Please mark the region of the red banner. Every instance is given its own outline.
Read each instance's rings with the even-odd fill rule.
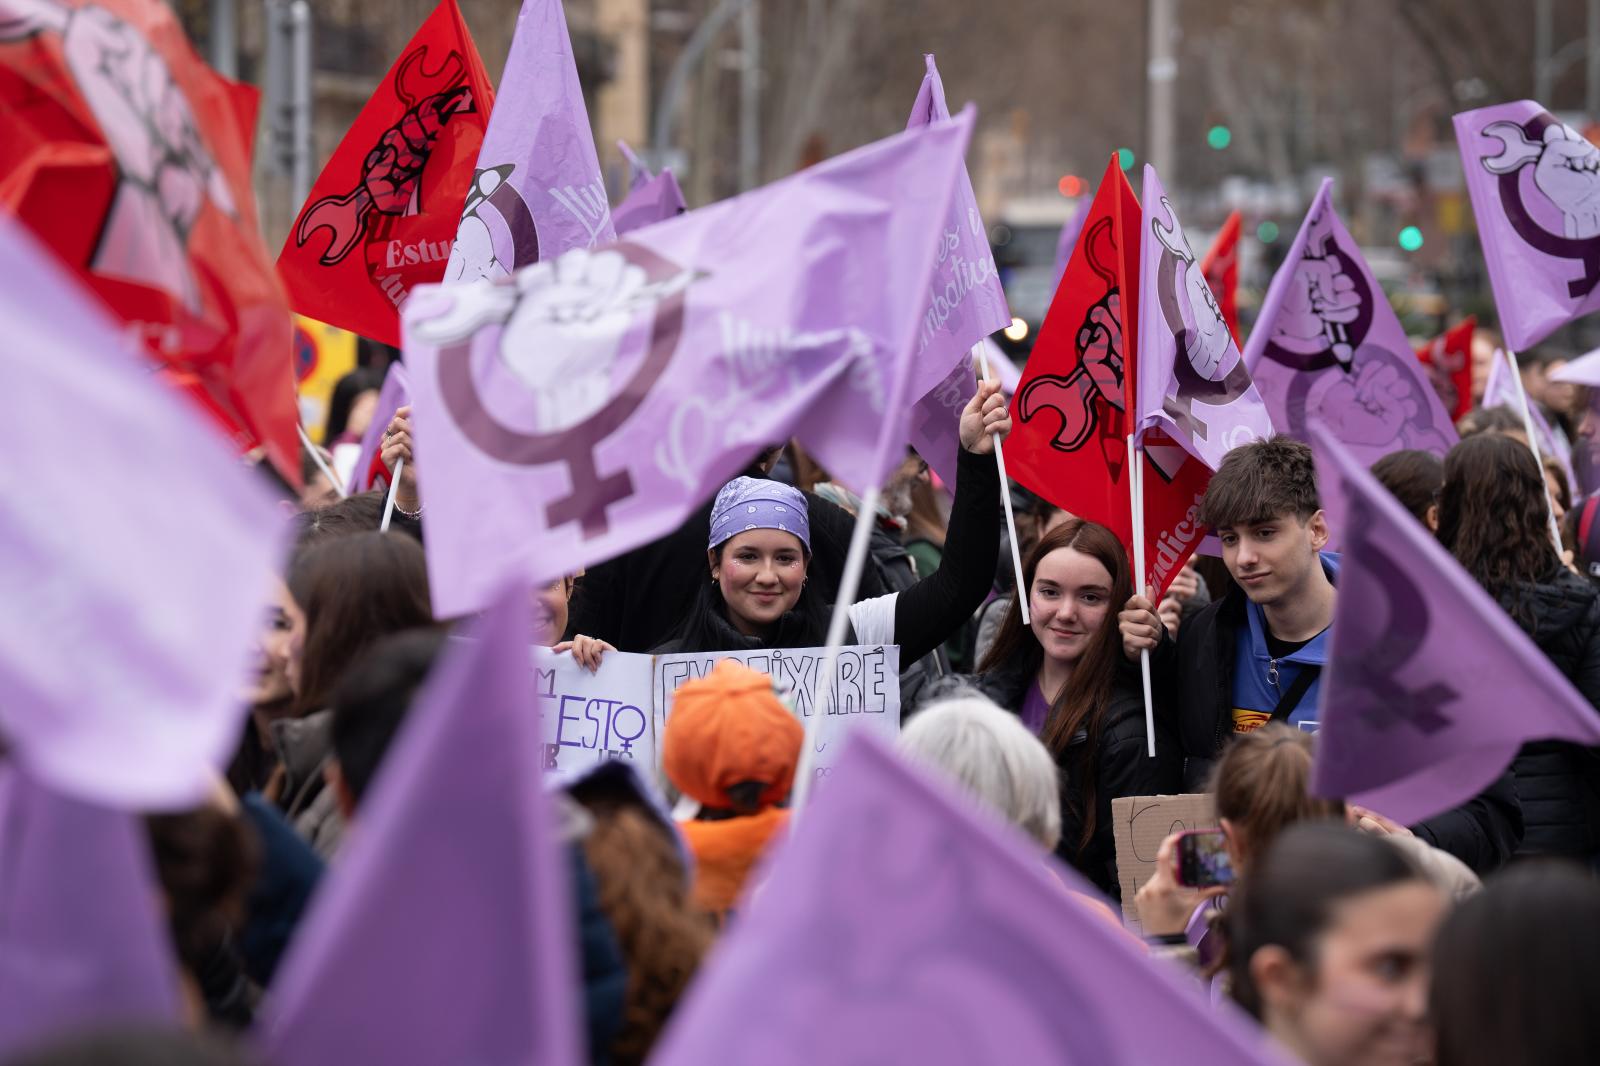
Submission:
[[[1219,308],[1236,344],[1242,344],[1239,333],[1237,307],[1238,273],[1238,249],[1241,230],[1241,212],[1232,211],[1202,260],[1201,269],[1206,281],[1217,301]]]
[[[1450,411],[1452,420],[1458,420],[1473,407],[1471,345],[1476,326],[1475,316],[1468,317],[1441,335],[1416,349],[1417,358],[1429,369],[1429,377],[1446,410]]]
[[[253,133],[240,123],[254,112],[254,91],[221,77],[201,62],[163,0],[33,0],[10,5],[0,30],[0,204],[23,220],[135,334],[170,380],[196,397],[242,450],[258,447],[288,482],[299,485],[297,416],[290,354],[291,323],[281,287],[256,225],[249,159]]]
[[[493,89],[455,0],[443,0],[412,38],[334,152],[312,190],[281,251],[278,264],[296,312],[392,345],[400,345],[399,308],[414,286],[442,280],[492,108]]]
[[[1010,406],[1016,427],[1004,446],[1009,472],[1020,484],[1074,515],[1106,525],[1131,550],[1133,522],[1127,472],[1130,398],[1136,369],[1141,208],[1113,154]],[[1202,538],[1196,513],[1210,472],[1162,434],[1146,435],[1144,482],[1147,572],[1139,584],[1165,589]]]

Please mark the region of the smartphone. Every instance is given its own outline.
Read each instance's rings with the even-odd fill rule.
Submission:
[[[1227,849],[1226,838],[1221,829],[1187,830],[1178,836],[1178,883],[1193,888],[1206,888],[1233,884],[1235,877],[1232,861]]]

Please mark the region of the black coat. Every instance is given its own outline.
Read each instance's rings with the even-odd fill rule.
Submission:
[[[1176,736],[1185,759],[1183,773],[1184,792],[1205,792],[1216,761],[1233,734],[1232,714],[1234,673],[1239,635],[1247,625],[1247,597],[1236,585],[1224,596],[1182,624],[1178,641],[1170,641],[1163,630],[1161,644],[1152,655],[1157,692],[1156,709],[1170,714],[1166,725]],[[1482,875],[1508,862],[1523,837],[1523,813],[1512,768],[1470,802],[1411,828],[1431,844],[1455,856]]]
[[[713,500],[707,500],[674,532],[586,570],[578,579],[573,593],[565,639],[582,634],[607,641],[622,652],[648,652],[665,640],[682,621],[696,601],[700,585],[709,581],[707,546]],[[808,575],[821,589],[836,589],[844,569],[844,563],[855,520],[846,510],[807,492],[812,556]],[[875,568],[864,567],[858,586],[857,601],[887,593]]]
[[[1518,855],[1543,854],[1563,855],[1591,863],[1600,857],[1600,750],[1561,741],[1536,741],[1523,746],[1514,764],[1526,830]],[[1498,597],[1503,607],[1590,704],[1600,709],[1600,590],[1587,580],[1563,568],[1539,585],[1524,584]]]
[[[1077,776],[1086,758],[1087,733],[1080,733],[1064,751],[1055,754],[1061,799],[1062,835],[1056,849],[1057,856],[1080,872],[1112,899],[1120,899],[1113,832],[1112,801],[1118,797],[1175,794],[1181,785],[1181,756],[1174,737],[1157,722],[1157,757],[1148,757],[1141,679],[1137,667],[1124,663],[1119,672],[1101,728],[1098,745],[1089,763],[1095,776],[1095,828],[1086,847],[1078,848],[1085,824],[1077,802],[1080,794]],[[1019,714],[1039,668],[1038,655],[1016,659],[977,677],[978,686],[1000,706]]]
[[[939,570],[894,593],[892,640],[882,641],[900,645],[901,663],[913,663],[934,652],[977,610],[988,590],[999,545],[998,475],[993,459],[962,450],[958,456],[958,474],[945,550]],[[766,648],[815,647],[824,644],[831,608],[807,597],[818,595],[817,577],[812,576],[812,592],[803,594],[796,608],[781,617],[771,633],[763,638],[747,637],[736,630],[726,617],[725,602],[718,596],[694,592],[695,613],[664,641],[648,649],[653,654],[747,650]],[[859,640],[853,624],[847,628],[846,644]],[[836,588],[836,578],[822,580],[820,589]],[[813,526],[812,543],[815,550],[819,541]],[[874,569],[864,567],[863,577]],[[699,610],[708,601],[709,611]]]

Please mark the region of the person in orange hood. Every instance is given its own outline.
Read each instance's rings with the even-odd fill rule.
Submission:
[[[693,895],[695,904],[722,921],[732,911],[753,865],[786,828],[790,812],[782,806],[792,786],[804,736],[803,727],[775,695],[770,677],[732,660],[720,660],[707,677],[686,683],[677,691],[663,739],[663,768],[675,788],[701,805],[699,816],[679,824],[695,860]]]

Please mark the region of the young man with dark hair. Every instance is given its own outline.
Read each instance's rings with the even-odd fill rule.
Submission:
[[[1237,586],[1183,625],[1176,643],[1167,637],[1147,598],[1135,597],[1119,617],[1127,653],[1151,649],[1158,706],[1169,715],[1185,756],[1185,789],[1204,792],[1213,766],[1230,737],[1276,720],[1314,730],[1336,596],[1338,557],[1323,552],[1331,535],[1319,500],[1312,452],[1305,444],[1280,436],[1230,450],[1208,486],[1198,517],[1221,542],[1224,563]],[[1416,827],[1417,833],[1482,872],[1508,861],[1522,835],[1521,810],[1509,772],[1489,790],[1463,807]]]
[[[1222,545],[1225,564],[1238,587],[1183,626],[1176,648],[1147,639],[1158,634],[1129,632],[1149,625],[1147,601],[1137,596],[1121,617],[1127,644],[1154,648],[1165,706],[1174,711],[1186,762],[1185,785],[1191,791],[1202,791],[1214,760],[1231,734],[1250,731],[1275,718],[1297,725],[1315,721],[1318,690],[1335,600],[1336,560],[1319,555],[1330,537],[1318,498],[1310,448],[1283,436],[1233,449],[1213,478],[1201,505],[1199,520],[1214,531]]]

